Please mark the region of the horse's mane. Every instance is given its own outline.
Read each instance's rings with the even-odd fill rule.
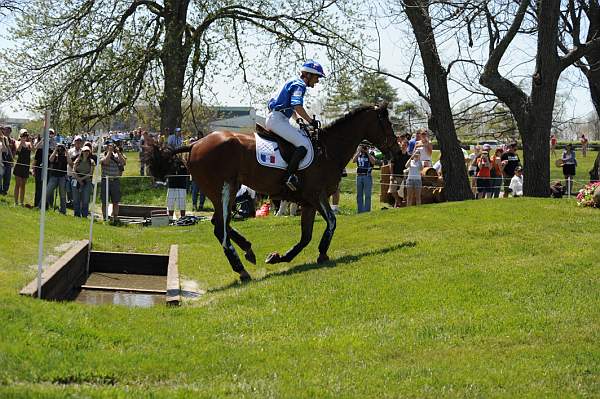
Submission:
[[[369,105],[362,105],[352,110],[343,116],[337,119],[324,127],[324,130],[327,130],[338,127],[338,126],[343,124],[354,118],[356,115],[368,110],[377,110],[382,112],[385,111],[387,117],[387,103],[379,106]]]

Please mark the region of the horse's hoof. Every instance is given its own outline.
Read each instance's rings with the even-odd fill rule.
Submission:
[[[325,254],[320,254],[317,260],[317,263],[320,264],[324,263],[329,261],[329,257]]]
[[[270,254],[266,257],[265,263],[270,264],[275,264],[280,262],[281,260],[281,256],[276,252],[274,252]]]
[[[243,270],[243,271],[239,273],[240,277],[240,281],[243,283],[246,283],[251,281],[252,279],[250,275],[247,271]]]
[[[255,265],[256,265],[256,257],[252,249],[249,249],[245,254],[245,259],[251,263]]]

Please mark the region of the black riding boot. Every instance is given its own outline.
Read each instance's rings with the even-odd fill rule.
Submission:
[[[298,146],[295,150],[288,164],[286,178],[285,183],[288,188],[292,191],[297,191],[299,188],[299,184],[297,176],[295,174],[298,168],[300,161],[303,159],[307,152],[306,148],[302,146]]]

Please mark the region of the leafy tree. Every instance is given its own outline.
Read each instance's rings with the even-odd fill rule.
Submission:
[[[400,2],[403,9],[412,27],[421,57],[428,89],[428,93],[421,92],[409,79],[397,78],[415,89],[419,95],[427,101],[431,110],[431,116],[428,121],[429,128],[434,131],[440,144],[442,169],[445,183],[445,190],[447,198],[452,201],[463,200],[472,198],[472,193],[469,184],[463,155],[459,145],[450,102],[448,87],[448,77],[452,63],[445,67],[441,61],[437,46],[434,28],[429,10],[431,1],[426,0],[406,0]]]
[[[3,54],[0,77],[0,91],[14,96],[29,92],[42,95],[40,107],[51,107],[54,116],[66,121],[73,119],[95,122],[133,107],[139,102],[159,105],[161,129],[180,127],[184,112],[183,103],[193,108],[195,96],[219,76],[229,79],[235,74],[247,81],[247,70],[256,60],[262,68],[266,59],[286,66],[308,56],[306,46],[311,46],[310,55],[320,47],[326,50],[333,60],[342,50],[346,55],[359,46],[352,40],[353,30],[344,24],[346,10],[352,9],[354,0],[335,0],[324,2],[309,2],[298,0],[251,0],[239,3],[229,0],[165,0],[161,2],[149,0],[79,1],[33,0],[17,14],[15,27],[10,32],[10,38],[17,44],[17,48]]]
[[[402,102],[395,107],[395,114],[405,123],[403,123],[408,133],[412,133],[413,129],[413,121],[417,118],[424,118],[425,114],[416,103],[412,102]]]
[[[550,175],[549,162],[550,156],[548,140],[552,126],[556,91],[560,75],[565,69],[578,61],[600,45],[600,38],[593,37],[584,43],[579,43],[579,34],[574,35],[573,49],[567,49],[565,56],[559,56],[559,23],[561,19],[561,2],[554,0],[539,0],[534,4],[524,0],[519,5],[485,3],[483,17],[486,22],[489,35],[489,55],[479,82],[494,92],[500,100],[504,102],[511,112],[519,129],[523,144],[524,164],[524,194],[531,196],[550,196],[549,185]],[[531,88],[529,94],[500,73],[500,66],[509,46],[521,31],[527,31],[527,18],[530,14],[530,6],[533,7],[532,29],[537,33],[537,51],[535,55],[535,70],[531,77]],[[567,1],[573,11],[562,16],[564,21],[574,27],[575,31],[580,32],[582,24],[578,13],[574,11],[574,1]],[[505,32],[500,32],[498,19],[508,15],[515,15]]]
[[[398,100],[396,89],[391,86],[387,80],[386,76],[375,73],[366,73],[362,75],[359,84],[358,93],[358,97],[364,104],[376,104],[384,101],[392,105]]]
[[[27,129],[29,133],[33,135],[37,134],[41,134],[43,133],[44,125],[45,123],[44,118],[36,118],[38,119],[31,120],[24,124],[23,128]]]
[[[354,108],[360,101],[358,97],[356,82],[352,78],[351,73],[346,70],[342,70],[338,75],[331,89],[331,93],[327,97],[324,109],[324,113],[327,117],[332,118],[338,117]]]

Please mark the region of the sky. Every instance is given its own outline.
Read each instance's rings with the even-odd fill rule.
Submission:
[[[389,72],[404,76],[408,70],[412,54],[412,32],[405,22],[379,27],[381,48],[381,66]],[[224,77],[215,79],[211,88],[219,105],[241,106],[254,106],[259,114],[266,114],[266,99],[264,94],[250,93],[245,88],[239,75],[233,79]],[[558,91],[559,96],[565,100],[565,118],[586,118],[593,110],[588,91],[577,73],[564,73]],[[526,86],[533,65],[524,61],[530,54],[535,53],[535,43],[521,40],[512,45],[503,64],[502,72],[513,76],[515,82],[522,80]],[[307,96],[313,108],[309,113],[320,114],[319,104],[323,103],[326,96],[328,81],[326,80],[315,89],[310,90]],[[399,101],[420,101],[415,91],[397,80],[389,79],[389,83],[398,90]],[[28,118],[33,116],[19,104],[8,102],[0,105],[0,109],[10,117]],[[455,42],[438,43],[443,63],[447,64],[451,59],[464,50],[458,47]],[[451,83],[451,102],[456,106],[474,98]],[[266,65],[259,71],[250,71],[250,79],[259,80],[264,79],[265,71],[274,68],[287,68],[291,72],[297,70],[299,66]],[[328,74],[328,60],[319,57],[319,51],[315,49],[313,55],[324,64]],[[0,48],[7,48],[13,44],[0,35]],[[5,19],[0,22],[4,25],[11,24],[10,20]],[[275,88],[280,82],[266,82]],[[374,34],[375,30],[371,29],[369,33]],[[417,85],[423,81],[416,80]]]

